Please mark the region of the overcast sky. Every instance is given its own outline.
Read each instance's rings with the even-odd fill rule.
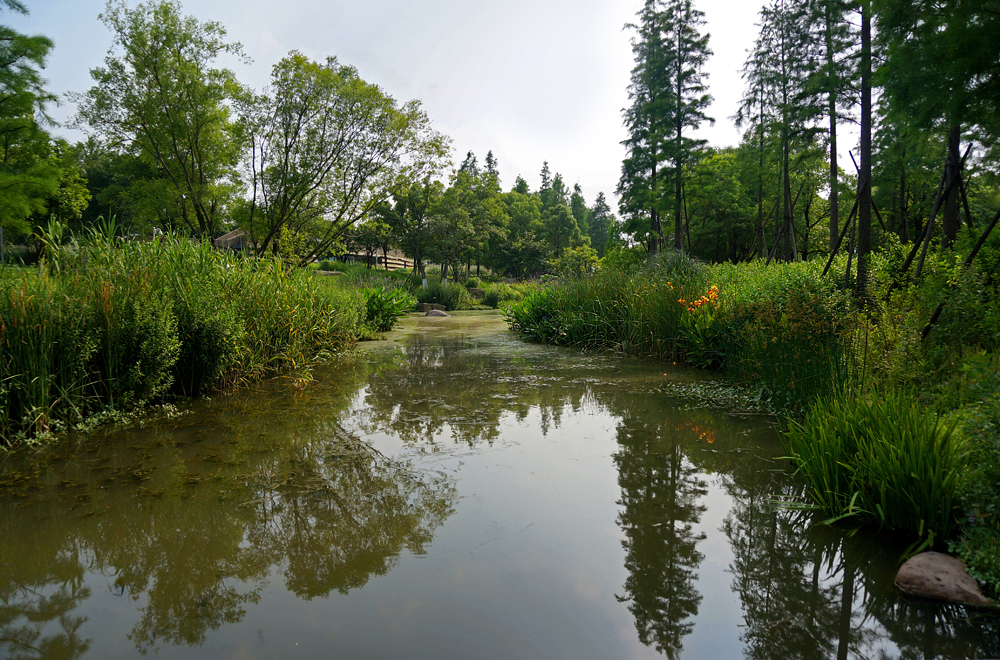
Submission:
[[[544,160],[570,184],[579,183],[589,204],[603,190],[612,206],[623,154],[621,109],[627,104],[626,90],[633,61],[626,24],[634,19],[640,0],[183,0],[183,13],[220,22],[253,60],[250,66],[226,61],[240,80],[258,89],[266,85],[272,65],[292,49],[318,60],[333,55],[399,100],[420,99],[436,129],[452,137],[456,164],[472,149],[481,162],[490,149],[498,159],[503,187],[508,190],[520,173],[534,190]],[[91,86],[90,68],[101,65],[112,37],[96,16],[104,9],[104,0],[25,0],[31,15],[22,18],[5,11],[2,18],[18,31],[49,36],[56,43],[45,72],[51,92],[84,91]],[[696,0],[695,6],[705,13],[713,56],[708,64],[710,90],[715,100],[708,112],[717,122],[699,133],[715,146],[734,145],[740,138],[731,121],[743,89],[739,71],[756,35],[757,14],[762,4],[756,0]],[[69,103],[51,113],[61,121],[74,113]],[[81,135],[58,131],[73,141]]]

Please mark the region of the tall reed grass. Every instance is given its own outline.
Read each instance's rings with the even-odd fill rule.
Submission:
[[[209,245],[175,238],[158,242],[128,242],[115,238],[112,224],[102,233],[95,233],[82,243],[60,247],[59,268],[7,282],[0,296],[0,434],[7,445],[40,432],[63,429],[101,411],[131,409],[168,396],[195,396],[210,389],[238,384],[307,364],[320,355],[343,348],[354,341],[365,320],[365,298],[355,291],[320,291],[302,272],[291,272],[275,261],[255,261],[220,253]]]
[[[792,422],[788,438],[790,454],[810,485],[807,493],[819,509],[835,519],[848,519],[867,525],[910,533],[922,539],[921,546],[930,546],[952,534],[956,526],[956,501],[963,457],[952,427],[942,424],[932,412],[921,409],[907,393],[896,391],[870,400],[842,395],[821,398],[812,405],[802,423]]]
[[[848,299],[831,284],[821,280],[819,269],[809,264],[755,265],[700,267],[687,258],[668,252],[651,269],[610,269],[587,279],[563,280],[510,305],[506,312],[509,326],[530,340],[595,349],[617,349],[632,354],[684,361],[696,367],[724,371],[743,382],[758,387],[763,397],[784,409],[802,408],[816,397],[848,386],[853,375],[851,336],[847,331]]]

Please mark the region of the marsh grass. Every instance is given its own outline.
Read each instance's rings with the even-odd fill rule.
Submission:
[[[129,410],[171,395],[196,396],[210,389],[235,385],[306,365],[317,357],[352,344],[364,323],[364,297],[355,291],[319,291],[304,273],[287,270],[280,262],[248,260],[219,253],[209,245],[177,239],[145,243],[120,241],[111,224],[58,254],[59,269],[44,267],[40,273],[9,282],[0,296],[0,434],[7,445],[43,432],[64,430],[108,409]]]
[[[954,531],[959,478],[963,458],[960,444],[953,434],[954,427],[943,423],[931,412],[921,409],[910,395],[895,390],[883,396],[866,399],[841,394],[819,399],[811,406],[802,423],[792,421],[788,437],[789,453],[809,485],[807,497],[832,520],[841,520],[911,534],[919,538],[917,548],[932,546],[937,540],[949,537]]]
[[[752,387],[775,408],[800,410],[816,397],[850,386],[857,370],[851,346],[855,336],[848,332],[849,299],[819,277],[819,268],[809,264],[717,266],[706,267],[669,253],[644,269],[609,269],[586,279],[562,280],[509,305],[506,312],[509,325],[529,340],[681,361],[700,368],[721,371]]]

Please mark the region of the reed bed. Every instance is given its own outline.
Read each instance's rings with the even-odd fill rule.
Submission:
[[[936,540],[948,538],[955,531],[958,487],[963,459],[960,443],[954,438],[953,427],[942,424],[935,414],[918,407],[912,396],[896,390],[883,396],[862,398],[839,395],[819,399],[811,407],[802,423],[792,422],[788,437],[788,446],[800,472],[809,483],[808,496],[821,511],[837,520],[853,520],[860,524],[907,533],[919,537],[918,547],[933,546]]]
[[[57,266],[7,282],[0,296],[0,436],[6,446],[42,433],[66,429],[100,412],[129,410],[169,397],[197,395],[216,388],[239,384],[306,365],[320,356],[352,344],[365,325],[365,298],[359,291],[319,291],[304,273],[289,271],[276,261],[257,261],[222,254],[209,245],[177,239],[153,242],[126,242],[114,237],[113,227],[79,244],[60,247]]]
[[[672,255],[651,269],[606,271],[585,279],[565,280],[535,292],[510,305],[506,312],[509,325],[529,340],[600,350],[617,350],[634,355],[663,358],[726,373],[755,388],[777,407],[794,409],[846,385],[852,374],[847,298],[826,282],[820,281],[818,269],[808,264],[781,264],[765,268],[755,265],[699,267]]]

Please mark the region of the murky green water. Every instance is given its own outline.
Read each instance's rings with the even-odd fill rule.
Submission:
[[[775,499],[798,497],[800,488],[788,473],[777,434],[767,419],[737,417],[670,398],[661,391],[667,380],[700,378],[690,372],[519,343],[495,314],[474,313],[445,319],[409,319],[404,330],[314,373],[317,382],[300,391],[285,380],[193,405],[179,417],[149,421],[143,428],[107,433],[36,455],[5,457],[0,469],[0,658],[122,658],[153,652],[162,658],[737,658],[1000,657],[1000,626],[994,616],[901,599],[891,583],[899,548],[867,536],[843,537],[829,528],[813,527],[808,513],[771,505]]]

